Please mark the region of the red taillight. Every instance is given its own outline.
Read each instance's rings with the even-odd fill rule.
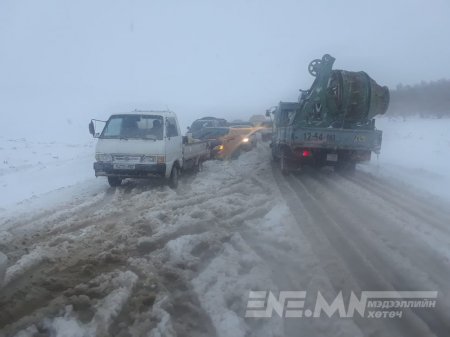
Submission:
[[[305,157],[310,157],[312,156],[312,152],[308,150],[303,150],[302,152],[302,156]]]

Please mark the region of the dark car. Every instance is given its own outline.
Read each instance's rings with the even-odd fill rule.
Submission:
[[[256,139],[254,135],[255,131],[255,128],[241,127],[205,127],[199,133],[199,139],[203,140],[207,140],[210,142],[211,150],[211,158],[222,159],[237,158],[242,151],[248,151],[252,149],[256,146]]]
[[[229,134],[231,128],[225,127],[203,127],[202,129],[198,130],[194,138],[202,140],[207,140],[210,142],[211,154],[211,158],[217,158],[218,154],[223,150],[223,137]]]
[[[208,128],[225,127],[229,124],[227,122],[225,119],[212,117],[203,117],[205,118],[198,119],[193,122],[189,129],[189,131],[192,135],[192,137],[196,139],[200,139],[201,130],[204,128]]]

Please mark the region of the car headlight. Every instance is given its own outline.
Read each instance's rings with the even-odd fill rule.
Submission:
[[[144,163],[155,163],[157,160],[156,156],[144,156],[141,158],[141,162]]]
[[[111,154],[97,153],[96,153],[95,157],[97,161],[104,162],[112,162],[112,156]]]
[[[249,142],[249,138],[246,137],[242,139],[242,142],[245,143]]]
[[[225,148],[224,147],[223,145],[219,145],[217,146],[216,147],[215,145],[214,150],[221,151]]]

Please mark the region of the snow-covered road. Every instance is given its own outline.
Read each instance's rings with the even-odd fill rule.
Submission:
[[[261,146],[232,162],[208,162],[199,174],[185,176],[178,191],[151,182],[130,181],[118,189],[96,187],[87,194],[38,211],[18,213],[1,223],[0,248],[9,258],[4,287],[0,293],[0,334],[7,336],[360,336],[447,336],[450,329],[450,300],[449,296],[450,262],[450,215],[446,202],[422,197],[409,187],[360,170],[350,177],[340,176],[327,169],[283,177],[270,159],[270,150],[265,146]],[[408,309],[401,319],[386,319],[322,317],[313,319],[245,318],[249,290],[269,290],[275,294],[282,290],[318,292],[334,299],[340,290],[345,294],[367,290],[433,290],[439,292],[436,309]]]
[[[360,165],[354,176],[341,176],[326,168],[320,171],[308,170],[299,175],[282,176],[275,164],[270,161],[269,149],[264,145],[232,162],[208,162],[199,174],[185,176],[177,192],[150,181],[129,181],[118,189],[109,188],[104,180],[92,178],[92,144],[78,145],[50,142],[31,142],[25,139],[1,139],[2,167],[0,171],[0,249],[8,258],[3,287],[0,292],[0,336],[46,336],[299,336],[448,336],[450,260],[449,161],[445,155],[450,147],[448,132],[449,120],[420,120],[382,119],[377,123],[384,131],[383,153],[367,165]],[[249,290],[267,290],[275,294],[285,290],[315,294],[319,291],[330,300],[342,291],[345,296],[367,290],[420,290],[438,291],[437,309],[407,309],[401,319],[379,319],[324,317],[313,319],[245,318]],[[0,275],[5,269],[5,255],[0,255]],[[305,307],[313,305],[307,297]]]

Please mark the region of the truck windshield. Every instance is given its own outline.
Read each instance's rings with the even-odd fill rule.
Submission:
[[[127,139],[131,138],[136,139],[144,139],[163,140],[163,123],[164,121],[162,116],[154,115],[112,115],[108,121],[100,137],[105,139]]]

